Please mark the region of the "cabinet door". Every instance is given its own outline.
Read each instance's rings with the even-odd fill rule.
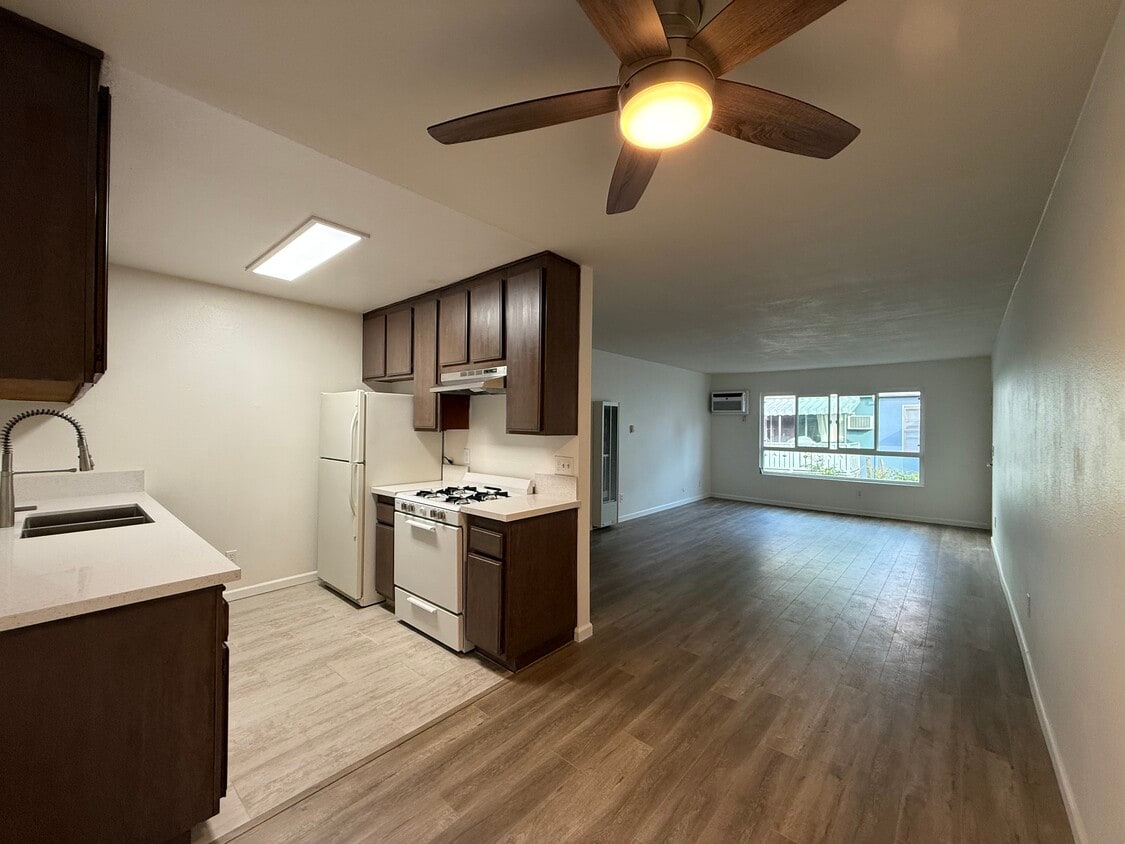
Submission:
[[[472,363],[486,363],[503,359],[504,355],[503,310],[503,281],[498,276],[475,283],[470,289],[469,296],[470,317],[469,322],[470,358]]]
[[[414,430],[429,431],[438,431],[438,396],[429,389],[437,384],[437,351],[438,303],[436,298],[418,303],[413,306],[414,362]]]
[[[363,320],[363,330],[362,359],[363,363],[362,378],[366,380],[377,380],[386,376],[386,315],[379,314]]]
[[[101,309],[99,260],[104,257],[97,241],[104,238],[105,215],[101,210],[99,151],[108,167],[108,145],[99,145],[99,120],[108,121],[108,98],[99,106],[100,53],[0,8],[0,161],[3,165],[3,185],[0,189],[0,254],[3,258],[0,286],[0,398],[68,402],[104,368],[104,349],[97,349],[97,320]]]
[[[393,600],[394,594],[394,526],[378,523],[375,527],[375,588],[377,592],[385,597]]]
[[[439,327],[438,342],[440,367],[464,364],[468,363],[468,331],[469,293],[467,289],[459,289],[442,294],[439,301]]]
[[[541,430],[542,414],[542,317],[543,272],[540,267],[508,278],[506,285],[505,310],[505,326],[508,374],[507,379],[507,430],[511,433],[537,433]]]
[[[229,717],[230,663],[229,646],[227,642],[222,642],[220,660],[220,686],[218,706],[218,725],[216,731],[216,740],[218,745],[219,769],[219,777],[218,790],[220,796],[226,796],[228,790],[229,768]]]
[[[504,652],[503,621],[503,564],[471,553],[466,556],[465,577],[465,637],[482,650],[496,656],[502,656]]]
[[[409,377],[413,371],[413,311],[409,306],[386,314],[386,349],[385,376],[389,378]]]

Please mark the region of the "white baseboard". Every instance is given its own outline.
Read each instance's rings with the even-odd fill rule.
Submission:
[[[582,642],[592,637],[593,635],[593,628],[591,623],[587,623],[580,626],[575,629],[574,640],[576,642]]]
[[[225,590],[224,596],[228,602],[282,589],[317,580],[318,576],[316,570],[296,575],[281,578],[240,588]]]
[[[660,505],[619,517],[619,523],[628,521],[671,509],[679,507],[711,497],[708,493],[691,497]]]
[[[841,508],[797,502],[739,496],[724,493],[711,493],[713,498],[812,511],[844,515],[852,515],[919,523],[987,530],[989,526],[985,523],[886,513],[850,508]]]
[[[1041,727],[1045,736],[1067,814],[1077,844],[1088,844],[1089,839],[1079,813],[1073,790],[1058,745],[1054,732],[1042,699],[1032,657],[1024,633],[1018,610],[1005,576],[994,536],[990,544],[994,561],[1016,632],[1032,695]]]

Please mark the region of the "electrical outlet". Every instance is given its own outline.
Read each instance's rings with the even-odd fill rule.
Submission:
[[[470,451],[468,448],[464,448],[462,456],[462,464],[466,466],[470,466]]]
[[[574,460],[572,457],[563,455],[555,455],[555,471],[557,475],[574,476]]]
[[[233,549],[225,552],[225,556],[233,563],[237,563],[238,551]]]

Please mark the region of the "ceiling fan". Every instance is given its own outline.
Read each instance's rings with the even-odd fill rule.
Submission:
[[[428,133],[444,145],[510,134],[570,122],[619,110],[619,127],[625,140],[612,177],[605,211],[610,215],[633,209],[648,185],[663,150],[686,142],[707,128],[777,150],[825,159],[836,155],[859,134],[859,129],[846,121],[803,101],[719,77],[793,34],[841,4],[844,0],[733,0],[701,30],[702,0],[578,0],[580,6],[621,62],[618,85],[572,92],[504,106],[429,126]]]

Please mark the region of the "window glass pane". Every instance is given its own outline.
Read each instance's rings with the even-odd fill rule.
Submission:
[[[762,438],[763,445],[778,446],[792,446],[794,438],[796,407],[796,397],[791,396],[765,396],[763,400]]]
[[[846,396],[842,395],[838,398],[839,408],[839,419],[837,437],[840,449],[875,449],[875,395]]]
[[[770,473],[806,476],[912,484],[920,484],[921,460],[916,457],[891,457],[871,455],[839,453],[829,454],[796,450],[788,451],[764,450],[762,456],[762,470]]]
[[[801,397],[797,399],[796,447],[829,448],[831,405],[829,395],[818,397]]]
[[[877,403],[877,419],[878,443],[877,450],[882,451],[917,453],[921,452],[921,396],[919,392],[901,392],[899,393],[879,393]]]

